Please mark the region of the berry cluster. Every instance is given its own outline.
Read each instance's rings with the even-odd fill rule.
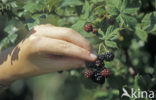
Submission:
[[[98,33],[98,29],[97,28],[93,28],[92,24],[87,24],[84,26],[84,30],[87,32],[92,32],[97,35]]]
[[[111,74],[111,71],[109,69],[105,68],[104,63],[104,61],[112,61],[114,57],[114,54],[111,52],[106,52],[106,53],[98,55],[97,59],[95,60],[97,61],[92,62],[88,61],[87,60],[86,65],[88,69],[89,70],[85,71],[84,76],[86,78],[88,78],[95,82],[99,84],[103,84],[105,82],[105,78],[109,78]]]

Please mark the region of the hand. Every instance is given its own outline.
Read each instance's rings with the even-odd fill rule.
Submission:
[[[92,54],[90,43],[78,33],[75,31],[69,28],[59,27],[53,26],[49,24],[45,24],[47,25],[43,25],[35,26],[32,30],[30,35],[22,41],[16,46],[11,54],[10,59],[10,66],[8,69],[11,71],[12,75],[18,78],[21,77],[28,77],[32,76],[51,72],[64,70],[69,69],[82,67],[82,66],[86,60],[93,61],[96,59],[96,55]]]

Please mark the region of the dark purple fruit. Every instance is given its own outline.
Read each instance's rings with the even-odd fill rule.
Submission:
[[[99,54],[101,55],[98,55],[97,59],[101,60],[99,61],[104,61],[104,54]]]
[[[105,82],[105,77],[104,77],[98,72],[94,72],[94,73],[91,78],[93,82],[94,81],[95,83],[102,84]]]
[[[112,17],[108,20],[109,24],[113,25],[115,23],[115,19],[116,18]]]
[[[111,52],[108,52],[104,53],[104,60],[107,61],[112,61],[114,58],[114,54]]]

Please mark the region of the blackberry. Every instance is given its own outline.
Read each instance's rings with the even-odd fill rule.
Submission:
[[[100,60],[97,59],[96,61],[92,62],[87,61],[86,63],[86,67],[91,68],[97,69],[102,68],[103,68],[104,64],[104,62]]]
[[[111,52],[108,52],[104,53],[104,60],[108,61],[112,61],[114,58],[114,54]]]
[[[110,77],[111,73],[112,72],[108,69],[104,69],[99,73],[103,76],[106,77]]]
[[[93,75],[93,71],[91,70],[87,70],[86,72],[85,70],[84,76],[85,78],[89,78]]]
[[[87,32],[91,32],[93,29],[92,25],[91,24],[87,24],[84,26],[84,30]]]
[[[104,59],[104,54],[99,54],[101,55],[98,55],[97,59],[99,59],[101,61],[105,60]]]
[[[105,81],[105,77],[104,77],[98,72],[94,72],[94,73],[91,78],[92,80],[93,81],[99,84],[103,84]]]
[[[104,66],[104,62],[98,59],[95,61],[95,65],[97,66],[94,67],[98,67],[96,68]]]
[[[109,24],[113,25],[115,23],[115,19],[116,18],[112,17],[108,20]]]
[[[92,32],[97,35],[98,33],[98,29],[97,28],[93,28]]]

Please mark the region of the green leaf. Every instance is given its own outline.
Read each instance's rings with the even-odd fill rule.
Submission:
[[[90,6],[88,1],[85,1],[85,4],[84,4],[82,12],[84,13],[83,18],[83,19],[87,19],[89,17],[90,11],[90,9],[91,11]]]
[[[82,1],[78,0],[64,0],[63,4],[61,5],[64,6],[78,6],[83,4]]]
[[[128,26],[130,25],[135,26],[137,23],[137,21],[135,17],[126,15],[124,14],[122,14],[122,18],[124,19],[124,23]]]
[[[106,47],[107,46],[113,48],[118,48],[117,44],[115,43],[117,42],[105,40]]]
[[[150,33],[156,34],[156,12],[151,12],[153,13],[146,14],[144,18],[143,18],[141,23],[144,30]]]
[[[9,34],[11,34],[17,32],[19,30],[13,25],[12,24],[8,25],[7,27],[5,27],[4,31],[8,33]]]
[[[135,77],[134,82],[134,87],[135,89],[139,89],[139,85],[138,82],[139,78],[139,74],[138,73]]]
[[[138,27],[136,27],[136,29],[135,33],[141,40],[146,41],[147,40],[147,36],[148,36],[146,31],[143,30]]]
[[[123,13],[132,15],[137,14],[137,13],[139,9],[140,8],[126,8],[123,12]]]
[[[78,31],[79,33],[80,29],[81,31],[84,26],[86,22],[86,21],[81,19],[79,20],[74,24],[70,27]]]
[[[118,15],[119,13],[118,5],[120,4],[121,0],[108,0],[107,3],[107,5],[106,5],[108,9],[108,13],[111,15]]]
[[[30,1],[32,0],[25,2],[25,5],[23,7],[25,12],[29,12],[33,13],[34,11],[38,11],[42,10],[42,4],[40,4],[40,2],[35,1],[37,2],[34,1]]]
[[[104,97],[108,96],[108,92],[100,91],[98,93],[97,91],[94,95],[95,98]]]
[[[106,35],[106,39],[109,39],[110,36],[112,31],[113,31],[113,26],[109,26],[107,29],[106,33],[105,37]]]
[[[18,36],[17,34],[11,34],[8,36],[8,40],[9,39],[11,43],[15,43],[15,41]]]
[[[120,12],[123,12],[126,8],[127,4],[127,0],[122,0],[122,3],[119,4],[118,7],[120,10]],[[120,1],[121,0],[119,0],[119,1]]]
[[[29,31],[30,30],[34,27],[32,26],[39,25],[40,24],[40,20],[36,18],[37,19],[34,19],[30,18],[32,19],[27,19],[26,22],[26,27]]]

